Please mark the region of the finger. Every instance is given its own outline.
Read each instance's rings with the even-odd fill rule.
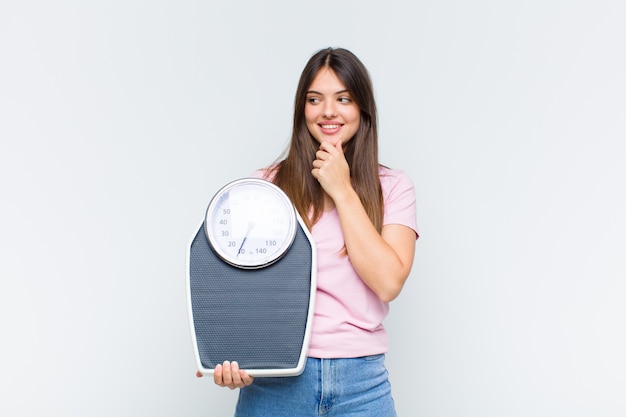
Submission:
[[[244,386],[243,385],[240,373],[239,364],[235,361],[233,361],[231,365],[231,367],[232,383],[230,384],[231,388],[240,387]]]
[[[253,383],[254,377],[248,374],[247,373],[246,371],[242,370],[240,370],[240,375],[242,382],[244,385],[245,387]]]
[[[332,143],[328,142],[322,142],[319,147],[318,150],[318,154],[321,150],[321,152],[332,152],[335,148],[335,147]]]
[[[316,152],[315,157],[316,155],[316,160],[326,160],[330,155],[329,151],[328,151],[324,149],[320,149]]]
[[[333,156],[344,155],[343,148],[343,143],[340,139],[336,144],[332,144],[327,142],[322,143],[316,154],[317,157],[324,156],[330,157]]]
[[[214,370],[214,380],[215,384],[219,385],[223,385],[223,367],[221,364],[217,364]]]
[[[222,382],[223,386],[230,386],[232,383],[232,376],[231,365],[229,361],[224,361],[222,368],[223,368],[222,375]]]
[[[195,377],[202,378],[203,376],[203,374],[199,371],[197,371],[195,375],[197,376]]]

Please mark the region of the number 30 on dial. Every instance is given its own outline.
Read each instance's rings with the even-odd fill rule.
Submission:
[[[275,262],[285,254],[295,238],[297,221],[295,210],[290,200],[280,188],[268,181],[255,178],[245,178],[231,182],[218,191],[209,204],[205,220],[205,230],[209,243],[220,258],[234,266],[247,269],[262,268]]]

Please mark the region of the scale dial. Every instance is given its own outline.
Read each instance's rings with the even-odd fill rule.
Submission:
[[[209,243],[220,258],[234,266],[246,269],[262,268],[275,262],[287,252],[295,238],[297,221],[294,207],[288,197],[279,187],[268,181],[256,178],[245,178],[231,182],[218,191],[209,204],[205,219],[205,230]]]

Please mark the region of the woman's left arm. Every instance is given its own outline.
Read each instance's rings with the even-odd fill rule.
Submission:
[[[316,159],[313,163],[312,173],[335,204],[339,217],[348,255],[353,266],[363,281],[382,301],[389,302],[397,297],[410,273],[414,256],[416,235],[414,230],[406,226],[398,224],[384,225],[380,234],[373,225],[351,184],[348,164],[343,154],[341,141],[334,146],[328,143],[323,143],[316,155]]]

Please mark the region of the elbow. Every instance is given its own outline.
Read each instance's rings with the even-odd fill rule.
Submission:
[[[394,300],[399,296],[410,273],[410,266],[407,268],[403,268],[390,275],[388,279],[384,281],[382,286],[378,288],[378,291],[375,291],[379,299],[383,302],[388,303]]]
[[[389,303],[395,299],[399,294],[399,292],[395,294],[391,293],[379,294],[378,296],[381,301],[385,303]]]
[[[377,270],[362,274],[357,271],[362,280],[375,294],[381,302],[389,303],[398,297],[410,273],[410,267],[395,268],[381,265]]]
[[[396,299],[399,295],[403,287],[404,281],[403,279],[401,282],[391,285],[384,287],[375,293],[382,302],[388,303]]]

